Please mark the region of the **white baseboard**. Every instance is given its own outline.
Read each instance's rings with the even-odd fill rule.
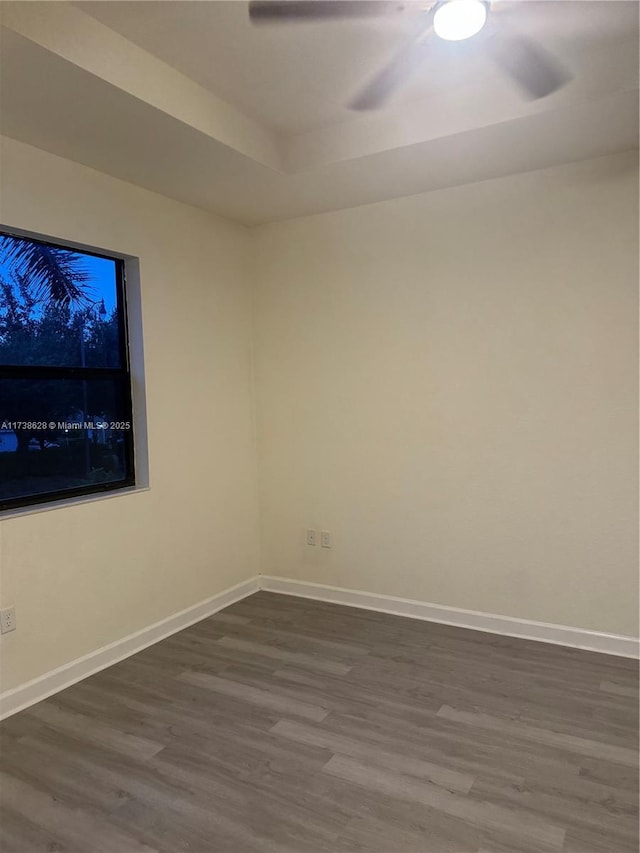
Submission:
[[[44,699],[126,658],[260,590],[323,601],[487,632],[631,658],[639,658],[639,640],[633,637],[609,634],[571,627],[443,606],[419,601],[265,575],[254,577],[141,630],[74,660],[18,687],[0,694],[0,720]]]
[[[0,719],[7,717],[112,665],[258,591],[260,578],[254,577],[160,621],[55,669],[18,687],[0,694]]]
[[[260,588],[267,591],[339,604],[497,634],[631,658],[639,658],[640,641],[634,637],[597,632],[589,630],[450,607],[419,601],[284,578],[262,575],[259,579]]]

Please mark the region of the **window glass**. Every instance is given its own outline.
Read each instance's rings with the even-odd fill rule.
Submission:
[[[10,234],[0,234],[0,509],[131,485],[134,481],[132,415],[124,304],[123,261]]]

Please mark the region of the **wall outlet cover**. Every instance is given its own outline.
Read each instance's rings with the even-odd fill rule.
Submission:
[[[4,634],[16,630],[16,620],[15,607],[11,606],[0,610],[0,633]]]

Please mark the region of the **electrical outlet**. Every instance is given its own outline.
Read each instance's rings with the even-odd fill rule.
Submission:
[[[7,608],[0,610],[0,633],[4,634],[16,630],[16,620],[15,607],[12,606]]]
[[[329,549],[333,548],[332,547],[332,537],[330,531],[321,531],[321,547]]]
[[[307,545],[312,546],[317,546],[317,531],[313,529],[308,529],[306,539]]]

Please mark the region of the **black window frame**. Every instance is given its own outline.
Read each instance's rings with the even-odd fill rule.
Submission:
[[[127,474],[125,478],[112,482],[90,484],[85,486],[27,495],[0,501],[0,518],[6,513],[23,508],[32,507],[73,498],[93,496],[128,489],[136,485],[134,443],[134,428],[129,338],[129,328],[127,312],[125,259],[93,249],[88,249],[53,238],[35,237],[3,226],[0,230],[0,236],[29,241],[53,248],[65,250],[114,262],[116,282],[116,307],[118,323],[119,368],[67,366],[7,365],[0,363],[0,379],[96,380],[105,379],[116,379],[121,390],[123,420],[130,422],[131,428],[123,431],[123,447]]]

